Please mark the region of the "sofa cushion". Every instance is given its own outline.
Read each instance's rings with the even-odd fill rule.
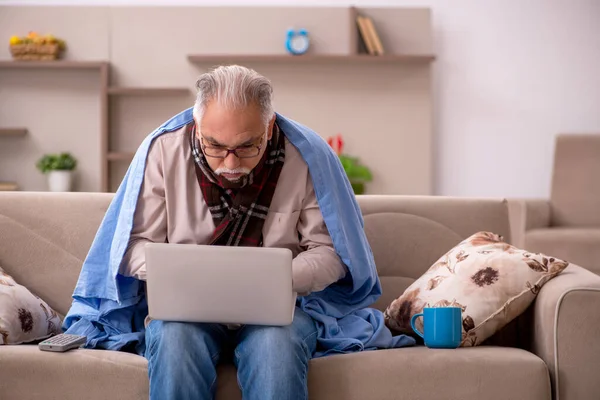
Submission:
[[[383,311],[387,308],[392,301],[400,296],[416,279],[401,277],[389,277],[385,276],[380,278],[382,293],[380,297],[370,307]]]
[[[567,260],[572,263],[579,265],[597,274],[600,274],[600,228],[557,228],[551,228],[537,229],[526,232],[525,237],[525,243],[524,247],[533,252],[539,252],[547,254]]]
[[[311,361],[309,373],[309,390],[311,399],[377,400],[398,399],[407,400],[430,399],[461,400],[504,400],[508,399],[547,400],[551,398],[551,391],[548,371],[544,362],[533,354],[520,349],[492,347],[461,348],[453,350],[431,350],[421,346],[410,348],[366,352],[321,358]]]
[[[366,235],[373,252],[379,275],[382,279],[389,276],[417,279],[441,256],[452,246],[475,232],[484,230],[495,232],[508,239],[510,235],[507,201],[500,199],[476,199],[454,198],[439,196],[407,196],[361,195],[356,197],[364,217]]]
[[[52,335],[60,333],[62,320],[56,312],[43,300],[18,283],[0,267],[0,344],[4,345],[31,342],[47,338]]]
[[[526,310],[536,297],[540,289],[546,282],[562,272],[569,264],[565,261],[521,250],[502,241],[500,236],[487,232],[478,232],[458,244],[443,256],[422,276],[385,310],[386,323],[394,332],[414,335],[410,323],[412,315],[422,312],[424,307],[435,307],[454,306],[462,308],[463,328],[463,339],[460,346],[476,346],[489,338]],[[417,319],[416,327],[423,331],[423,319]]]
[[[68,312],[72,302],[72,294],[81,270],[81,266],[112,197],[112,193],[38,192],[4,192],[0,199],[0,260],[4,269],[20,283],[42,298],[58,312],[64,315]]]
[[[27,399],[33,400],[52,399],[73,400],[80,399],[93,400],[116,399],[148,399],[147,363],[145,358],[127,353],[114,351],[79,349],[61,353],[41,351],[34,345],[24,345],[20,346],[0,346],[0,368],[2,372],[0,383],[0,399]]]
[[[416,279],[437,259],[447,251],[447,249],[462,239],[459,235],[447,227],[437,222],[420,216],[401,213],[380,213],[364,216],[365,232],[373,253],[379,276],[401,276]],[[401,243],[390,244],[401,238]]]
[[[551,397],[548,371],[543,361],[531,353],[513,348],[480,347],[451,350],[430,350],[421,346],[412,348],[371,351],[345,355],[337,355],[311,360],[308,381],[310,398],[315,400],[336,398],[348,400],[384,400],[398,398],[409,400],[440,398],[462,400],[503,400],[509,398],[535,400],[547,400]],[[64,400],[102,400],[109,398],[124,400],[148,399],[147,361],[142,357],[116,351],[78,349],[63,353],[41,352],[34,345],[0,347],[0,364],[4,373],[0,382],[0,398],[38,400],[53,398]],[[221,400],[241,400],[234,367],[229,364],[219,367],[216,399]]]
[[[371,306],[383,311],[390,303],[394,299],[401,295],[407,287],[411,284],[437,259],[462,238],[449,228],[435,221],[420,216],[401,213],[389,213],[385,212],[364,216],[365,232],[373,253],[382,287],[382,296]],[[395,245],[389,245],[393,238],[402,238],[402,242]]]

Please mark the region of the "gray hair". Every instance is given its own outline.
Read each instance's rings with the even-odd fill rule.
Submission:
[[[273,90],[271,82],[266,78],[253,70],[239,65],[230,65],[228,66],[221,66],[209,72],[202,74],[196,82],[197,96],[193,111],[194,119],[199,123],[208,102],[214,100],[232,110],[241,109],[255,103],[261,111],[261,117],[266,127],[274,113],[272,102],[272,96]]]

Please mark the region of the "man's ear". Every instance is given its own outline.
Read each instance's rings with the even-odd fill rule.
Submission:
[[[272,139],[273,131],[274,124],[276,119],[276,115],[274,113],[270,121],[269,122],[267,132],[268,132],[267,139],[270,140]]]
[[[193,117],[195,128],[195,135],[198,140],[200,140],[200,124],[198,120],[194,114],[194,119]]]

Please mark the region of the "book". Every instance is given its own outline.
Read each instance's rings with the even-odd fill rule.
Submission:
[[[385,52],[381,40],[379,36],[372,20],[370,17],[362,17],[365,18],[366,28],[373,44],[374,50],[376,55],[383,55]]]
[[[368,54],[372,55],[376,55],[376,50],[368,29],[367,23],[365,17],[361,16],[362,15],[357,15],[356,19],[359,32],[360,36]]]
[[[358,29],[358,46],[357,49],[358,54],[369,54],[369,52],[365,41],[360,31],[360,29]],[[358,28],[358,24],[357,23],[357,28]]]

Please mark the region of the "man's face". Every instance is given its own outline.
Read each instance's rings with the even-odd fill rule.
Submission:
[[[210,167],[216,175],[219,175],[232,182],[238,181],[245,175],[249,174],[258,164],[272,135],[272,127],[276,118],[272,118],[267,127],[263,124],[259,107],[253,104],[241,110],[231,110],[212,100],[207,105],[200,121],[196,121],[198,138],[204,147],[203,152]],[[212,157],[209,155],[226,153],[227,149],[231,150],[236,149],[240,155],[252,155],[248,158],[241,158],[230,152],[225,158]],[[256,149],[260,146],[260,152]]]

